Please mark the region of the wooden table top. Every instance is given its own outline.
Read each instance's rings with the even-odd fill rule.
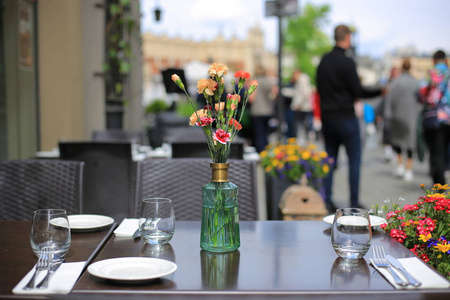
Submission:
[[[136,240],[112,237],[94,261],[119,257],[153,257],[165,259],[175,262],[178,267],[176,272],[160,279],[134,284],[124,284],[95,277],[86,272],[75,285],[71,295],[108,295],[113,297],[126,294],[134,297],[138,295],[167,297],[174,300],[181,296],[197,295],[213,296],[224,295],[229,296],[242,295],[267,297],[263,295],[316,295],[329,296],[346,295],[351,298],[355,295],[391,295],[395,295],[398,300],[402,295],[412,300],[418,294],[424,299],[438,299],[442,296],[446,298],[450,297],[450,290],[423,290],[405,291],[395,290],[368,262],[371,252],[354,266],[349,266],[337,256],[332,247],[330,234],[332,226],[321,221],[240,221],[241,235],[241,248],[233,253],[219,254],[201,251],[199,246],[200,230],[200,222],[190,221],[178,221],[175,234],[169,245],[163,246],[146,245],[140,238]],[[374,230],[372,245],[383,245],[388,253],[398,258],[415,256],[402,245],[379,230]]]
[[[33,267],[36,264],[37,258],[31,248],[29,238],[31,226],[31,221],[0,221],[0,298],[3,299],[7,297],[18,297],[30,298],[30,295],[22,296],[12,294],[12,290],[17,284]],[[117,225],[115,224],[102,231],[98,231],[81,233],[72,233],[71,238],[71,245],[66,256],[65,262],[92,261],[100,250],[102,246],[112,234],[112,229]],[[36,298],[45,298],[45,296],[36,296]]]

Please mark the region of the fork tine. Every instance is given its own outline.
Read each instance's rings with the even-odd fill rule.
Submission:
[[[380,246],[380,250],[382,254],[381,254],[383,259],[386,259],[384,248],[383,246]]]

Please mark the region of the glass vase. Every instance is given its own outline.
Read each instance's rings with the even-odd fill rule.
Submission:
[[[238,187],[233,183],[228,180],[228,173],[229,163],[211,163],[212,175],[212,180],[202,188],[202,197],[203,205],[202,212],[201,239],[200,247],[205,251],[222,253],[236,251],[240,246],[239,214],[238,211]]]

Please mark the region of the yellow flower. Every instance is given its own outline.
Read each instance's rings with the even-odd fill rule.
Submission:
[[[433,190],[445,190],[450,189],[450,186],[449,188],[448,184],[442,185],[438,183],[435,183],[432,189]]]
[[[430,232],[428,235],[422,235],[422,233],[419,237],[419,239],[423,241],[423,242],[427,242],[432,236]]]
[[[320,157],[316,154],[315,153],[312,157],[313,160],[316,161],[320,161]]]
[[[267,150],[263,150],[260,154],[260,157],[263,158],[267,157],[268,153],[268,151]]]
[[[277,167],[280,163],[280,161],[279,161],[275,159],[275,160],[272,161],[272,165],[273,167]]]
[[[296,144],[297,142],[296,143],[296,138],[290,138],[288,139],[287,140],[288,144]]]
[[[272,166],[268,165],[270,166],[268,166],[265,168],[265,172],[270,173],[268,172],[272,171],[273,167],[272,169]]]
[[[302,159],[307,160],[311,157],[311,155],[310,151],[304,151],[301,155]]]
[[[297,155],[289,155],[287,159],[289,162],[295,162],[299,160],[301,158]]]
[[[311,143],[311,144],[308,145],[308,149],[313,150],[314,150],[318,147],[316,145]]]
[[[325,173],[328,173],[329,171],[329,166],[326,164],[324,164],[322,168]]]
[[[320,153],[319,153],[321,157],[322,158],[326,158],[328,154],[326,154],[328,153],[324,151],[320,151]]]
[[[444,253],[450,251],[450,244],[442,245],[444,244],[438,244],[435,246],[433,247],[439,251],[444,252]]]

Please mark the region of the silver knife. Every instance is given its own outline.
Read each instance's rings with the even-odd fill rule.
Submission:
[[[141,236],[139,227],[134,233],[132,237],[134,239],[139,238]]]
[[[409,284],[410,284],[417,287],[421,285],[422,283],[417,280],[409,273],[406,270],[398,260],[394,257],[390,255],[386,255],[387,260],[388,260],[391,265],[402,273],[406,278]]]

